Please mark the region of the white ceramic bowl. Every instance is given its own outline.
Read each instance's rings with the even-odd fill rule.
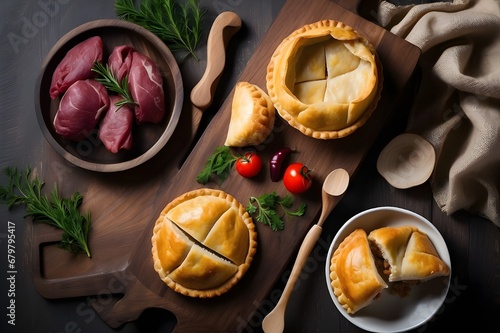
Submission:
[[[428,220],[413,212],[404,209],[393,207],[378,207],[361,212],[349,219],[340,229],[333,240],[328,252],[325,268],[327,287],[333,301],[340,313],[352,323],[362,329],[372,332],[403,332],[419,327],[431,319],[444,302],[450,285],[451,275],[446,278],[436,278],[416,286],[412,288],[410,295],[403,297],[390,294],[384,291],[379,299],[352,315],[347,313],[345,309],[341,306],[334,294],[331,286],[330,271],[331,256],[345,237],[358,228],[364,229],[367,233],[376,228],[387,226],[398,226],[411,224],[427,234],[434,245],[440,257],[451,268],[450,256],[445,241],[437,229]]]

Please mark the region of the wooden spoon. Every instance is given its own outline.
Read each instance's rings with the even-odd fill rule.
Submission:
[[[333,209],[337,201],[333,197],[342,195],[348,187],[349,179],[349,175],[346,170],[338,168],[332,171],[326,178],[323,183],[322,192],[322,209],[321,214],[317,223],[310,228],[301,245],[290,276],[279,300],[275,307],[264,319],[262,323],[262,328],[265,333],[272,333],[283,332],[284,328],[284,316],[287,304],[292,291],[303,267],[322,232],[322,225]]]

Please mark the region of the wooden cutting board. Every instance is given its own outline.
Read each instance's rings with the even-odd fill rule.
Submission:
[[[229,122],[232,91],[212,120],[180,169],[177,163],[185,145],[192,137],[186,138],[183,129],[190,126],[193,118],[187,107],[171,140],[155,158],[132,170],[109,174],[101,174],[76,168],[63,161],[48,145],[44,145],[42,168],[39,172],[49,184],[56,181],[63,195],[71,194],[76,189],[84,195],[83,209],[91,209],[93,226],[90,237],[91,259],[78,255],[71,255],[57,248],[55,244],[61,234],[44,225],[34,225],[32,233],[32,263],[34,284],[41,295],[47,298],[64,298],[90,295],[95,310],[110,326],[117,327],[138,317],[145,308],[157,307],[171,311],[177,318],[176,332],[232,332],[241,330],[273,288],[289,261],[294,259],[294,255],[307,231],[319,216],[321,203],[321,185],[328,172],[339,167],[345,168],[352,177],[386,121],[414,70],[420,54],[419,49],[372,23],[328,0],[307,1],[288,0],[270,28],[239,78],[265,88],[266,67],[274,50],[283,39],[300,26],[324,19],[332,19],[344,22],[366,36],[377,49],[384,69],[384,88],[377,108],[365,126],[346,138],[326,141],[309,138],[289,126],[278,117],[272,134],[266,142],[258,147],[264,161],[268,161],[273,153],[284,146],[297,148],[289,161],[301,161],[314,171],[314,185],[305,195],[295,196],[296,202],[305,201],[308,206],[305,216],[286,221],[284,231],[275,231],[257,222],[258,242],[257,254],[248,272],[234,288],[222,296],[210,299],[195,299],[175,293],[162,282],[153,268],[151,253],[151,239],[154,222],[165,205],[174,198],[188,191],[203,187],[219,188],[232,195],[245,205],[250,197],[274,191],[281,195],[288,193],[281,182],[274,183],[269,180],[269,170],[266,162],[264,170],[257,179],[244,179],[234,172],[223,184],[209,183],[204,186],[196,182],[196,176],[217,146],[223,145]]]

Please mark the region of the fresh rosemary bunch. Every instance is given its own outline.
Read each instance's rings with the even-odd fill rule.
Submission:
[[[182,4],[175,0],[142,0],[140,4],[137,8],[132,0],[115,0],[115,9],[117,16],[121,19],[129,21],[139,25],[147,29],[162,39],[173,52],[183,51],[187,51],[187,55],[191,55],[197,60],[195,52],[202,34],[202,26],[201,22],[204,15],[205,11],[199,7],[198,0],[187,0]]]
[[[120,107],[126,104],[136,104],[132,97],[128,87],[127,77],[125,76],[122,80],[122,82],[118,82],[110,70],[108,65],[104,66],[104,65],[98,62],[94,62],[94,67],[91,69],[99,75],[96,79],[99,82],[107,89],[120,95],[123,99],[115,103],[116,107]]]
[[[91,256],[87,241],[91,223],[90,212],[85,215],[81,215],[79,208],[82,202],[83,198],[77,191],[69,198],[61,198],[55,185],[49,196],[42,195],[41,191],[44,183],[35,177],[30,177],[31,171],[29,166],[25,172],[18,171],[17,168],[5,167],[4,170],[5,175],[9,178],[9,182],[7,186],[0,186],[0,203],[5,203],[10,210],[14,205],[19,205],[23,204],[27,207],[25,216],[30,216],[34,222],[49,224],[63,231],[63,234],[58,246],[73,253],[85,253],[89,257]]]

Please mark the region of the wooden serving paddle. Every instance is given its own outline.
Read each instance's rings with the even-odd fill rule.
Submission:
[[[184,102],[184,109],[177,129],[172,138],[185,151],[177,151],[174,159],[181,166],[185,159],[184,155],[189,153],[189,145],[185,146],[178,143],[186,141],[186,134],[190,133],[189,137],[194,138],[199,130],[203,112],[212,104],[217,86],[225,66],[226,52],[227,45],[230,39],[241,27],[241,18],[234,12],[226,11],[218,15],[214,21],[210,30],[207,42],[207,66],[204,74],[196,86],[192,89],[189,100]],[[148,307],[164,307],[165,303],[163,299],[146,288],[135,276],[131,275],[125,270],[119,274],[115,272],[112,277],[106,274],[105,281],[120,280],[126,290],[125,296],[121,298],[114,296],[104,302],[97,297],[90,297],[89,301],[93,308],[108,325],[115,328],[138,318],[143,310]],[[126,301],[130,299],[135,301],[142,299],[149,300],[147,305],[136,304],[130,307]],[[158,304],[151,303],[151,300],[156,300]],[[177,161],[180,155],[181,159]]]

